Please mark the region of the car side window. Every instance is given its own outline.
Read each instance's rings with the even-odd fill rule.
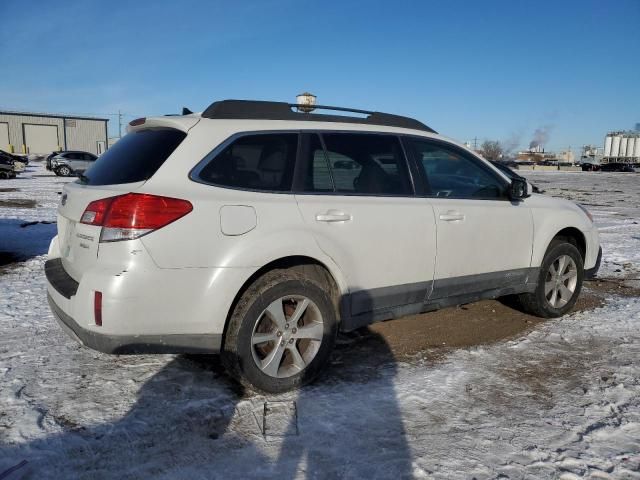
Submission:
[[[318,182],[322,182],[322,191],[327,191],[327,178],[333,181],[333,190],[338,193],[348,193],[366,195],[407,195],[411,193],[411,186],[401,146],[397,137],[390,135],[349,133],[322,133],[326,148],[323,163],[318,157],[317,149],[311,149],[311,158],[307,159],[308,168],[306,185],[308,191],[318,191]],[[309,177],[313,179],[310,184]]]
[[[229,187],[268,191],[291,191],[293,172],[297,149],[298,133],[282,133],[280,134],[261,134],[241,136],[235,140],[214,157],[198,174],[199,179],[207,183]]]
[[[479,160],[473,159],[457,149],[448,147],[438,143],[408,137],[405,142],[409,150],[411,150],[418,163],[418,167],[421,168],[428,184],[430,195],[438,197],[488,199],[501,199],[506,198],[506,184],[489,170],[481,165]]]

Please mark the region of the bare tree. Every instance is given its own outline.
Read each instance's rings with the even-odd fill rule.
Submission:
[[[500,160],[504,155],[504,149],[499,141],[488,140],[483,142],[480,149],[480,153],[488,160]]]

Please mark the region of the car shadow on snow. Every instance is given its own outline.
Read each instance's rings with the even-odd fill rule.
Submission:
[[[13,262],[24,261],[36,256],[46,254],[51,240],[56,234],[56,226],[54,222],[32,221],[21,219],[6,219],[0,218],[0,266],[6,265]]]
[[[89,425],[81,419],[83,414],[91,418],[108,416],[109,403],[97,401],[80,389],[69,398],[38,399],[39,408],[58,425],[62,432],[24,444],[3,447],[0,456],[0,473],[25,459],[30,463],[19,469],[28,478],[174,478],[354,478],[412,478],[412,464],[394,383],[397,367],[391,351],[383,337],[366,329],[341,336],[330,366],[317,382],[292,393],[270,396],[248,391],[227,376],[216,355],[187,355],[175,357],[142,385],[136,401],[126,414],[116,421]],[[122,384],[102,381],[99,364],[91,374],[100,385],[92,387],[92,392],[117,389],[104,394],[113,397]],[[118,362],[118,357],[103,355],[94,356],[81,349],[84,359],[102,364]],[[60,402],[74,402],[73,408],[60,408]],[[79,416],[59,412],[81,410]],[[130,363],[146,361],[124,357]],[[269,412],[265,422],[265,401]]]

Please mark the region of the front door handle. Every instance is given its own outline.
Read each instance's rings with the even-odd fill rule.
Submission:
[[[351,215],[343,212],[333,210],[329,210],[328,212],[316,214],[315,219],[320,222],[342,222],[351,220]]]
[[[447,211],[446,213],[442,214],[439,215],[439,219],[443,221],[447,221],[452,222],[457,221],[461,221],[465,219],[465,215],[460,213],[461,212],[453,211]]]

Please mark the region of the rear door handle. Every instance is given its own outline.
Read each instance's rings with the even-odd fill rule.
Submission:
[[[324,213],[316,214],[315,219],[320,222],[342,222],[351,220],[351,215],[341,212],[331,210]]]
[[[439,215],[439,219],[443,221],[447,221],[451,222],[456,221],[461,221],[465,219],[465,215],[460,213],[456,211],[447,211],[446,213],[442,214]]]

